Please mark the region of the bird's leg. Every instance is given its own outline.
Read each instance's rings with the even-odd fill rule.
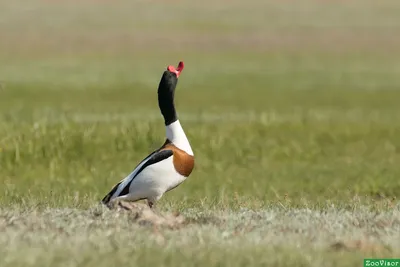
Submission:
[[[159,216],[163,216],[159,211],[157,208],[156,201],[152,200],[147,200],[148,205],[153,213],[154,213]]]
[[[107,206],[111,209],[118,207],[121,207],[126,209],[123,204],[120,203],[125,202],[130,202],[132,200],[130,195],[123,195],[125,196],[120,196],[113,199],[109,201],[110,202],[105,205]]]

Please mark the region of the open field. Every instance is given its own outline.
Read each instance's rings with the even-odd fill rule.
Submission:
[[[364,257],[400,257],[400,65],[400,4],[395,1],[260,1],[169,1],[32,1],[24,2],[0,0],[0,180],[3,192],[0,196],[0,266],[124,266],[128,265],[187,266],[315,266],[361,266]],[[181,59],[186,66],[175,93],[178,114],[192,145],[196,158],[195,170],[186,182],[160,199],[158,209],[163,213],[180,212],[186,221],[175,227],[157,226],[136,221],[134,214],[104,210],[97,204],[111,187],[133,169],[140,160],[164,141],[164,125],[156,102],[156,90],[161,73],[168,64],[175,64]]]

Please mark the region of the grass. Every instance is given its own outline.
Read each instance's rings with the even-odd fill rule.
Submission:
[[[218,1],[214,3],[118,1],[112,3],[87,1],[51,2],[35,0],[21,6],[11,1],[0,1],[0,179],[4,193],[0,195],[0,254],[3,266],[107,266],[111,265],[210,266],[263,266],[358,266],[364,257],[399,257],[400,249],[396,241],[400,236],[399,198],[400,194],[400,92],[399,21],[400,5],[394,1],[309,1],[281,3],[277,1]],[[142,226],[130,214],[106,211],[97,206],[100,199],[148,153],[163,143],[165,137],[162,118],[158,111],[155,92],[161,73],[168,64],[175,64],[182,59],[187,63],[176,92],[178,113],[196,155],[195,170],[186,182],[160,199],[159,208],[164,214],[179,210],[188,222],[177,228]]]
[[[0,253],[4,263],[11,265],[31,265],[40,262],[40,266],[75,266],[106,265],[113,264],[130,265],[155,264],[161,266],[175,265],[180,266],[199,266],[203,265],[218,266],[268,265],[273,264],[280,266],[338,266],[358,266],[365,255],[393,257],[397,255],[400,221],[399,212],[371,212],[359,207],[351,212],[334,208],[328,208],[321,211],[314,211],[307,209],[291,209],[285,210],[271,207],[267,210],[257,212],[246,209],[232,213],[217,211],[195,211],[191,209],[186,209],[185,216],[190,219],[188,223],[175,229],[145,227],[134,223],[134,216],[97,209],[87,210],[61,209],[46,209],[41,212],[33,210],[4,210],[0,211],[2,232],[1,243],[10,245],[4,247]],[[22,249],[26,257],[21,257],[19,253]]]

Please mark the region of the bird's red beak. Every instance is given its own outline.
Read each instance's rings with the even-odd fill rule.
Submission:
[[[184,68],[184,63],[181,61],[180,61],[177,68],[173,67],[175,66],[169,65],[167,68],[167,70],[171,72],[176,74],[177,78],[179,78],[180,74]]]

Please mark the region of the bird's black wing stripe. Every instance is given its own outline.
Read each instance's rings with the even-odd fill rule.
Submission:
[[[161,151],[154,153],[148,161],[142,166],[141,167],[136,174],[124,188],[119,195],[120,196],[125,195],[129,193],[129,188],[132,182],[137,175],[147,167],[154,164],[166,159],[172,156],[173,155],[173,151],[171,150],[161,150]]]

